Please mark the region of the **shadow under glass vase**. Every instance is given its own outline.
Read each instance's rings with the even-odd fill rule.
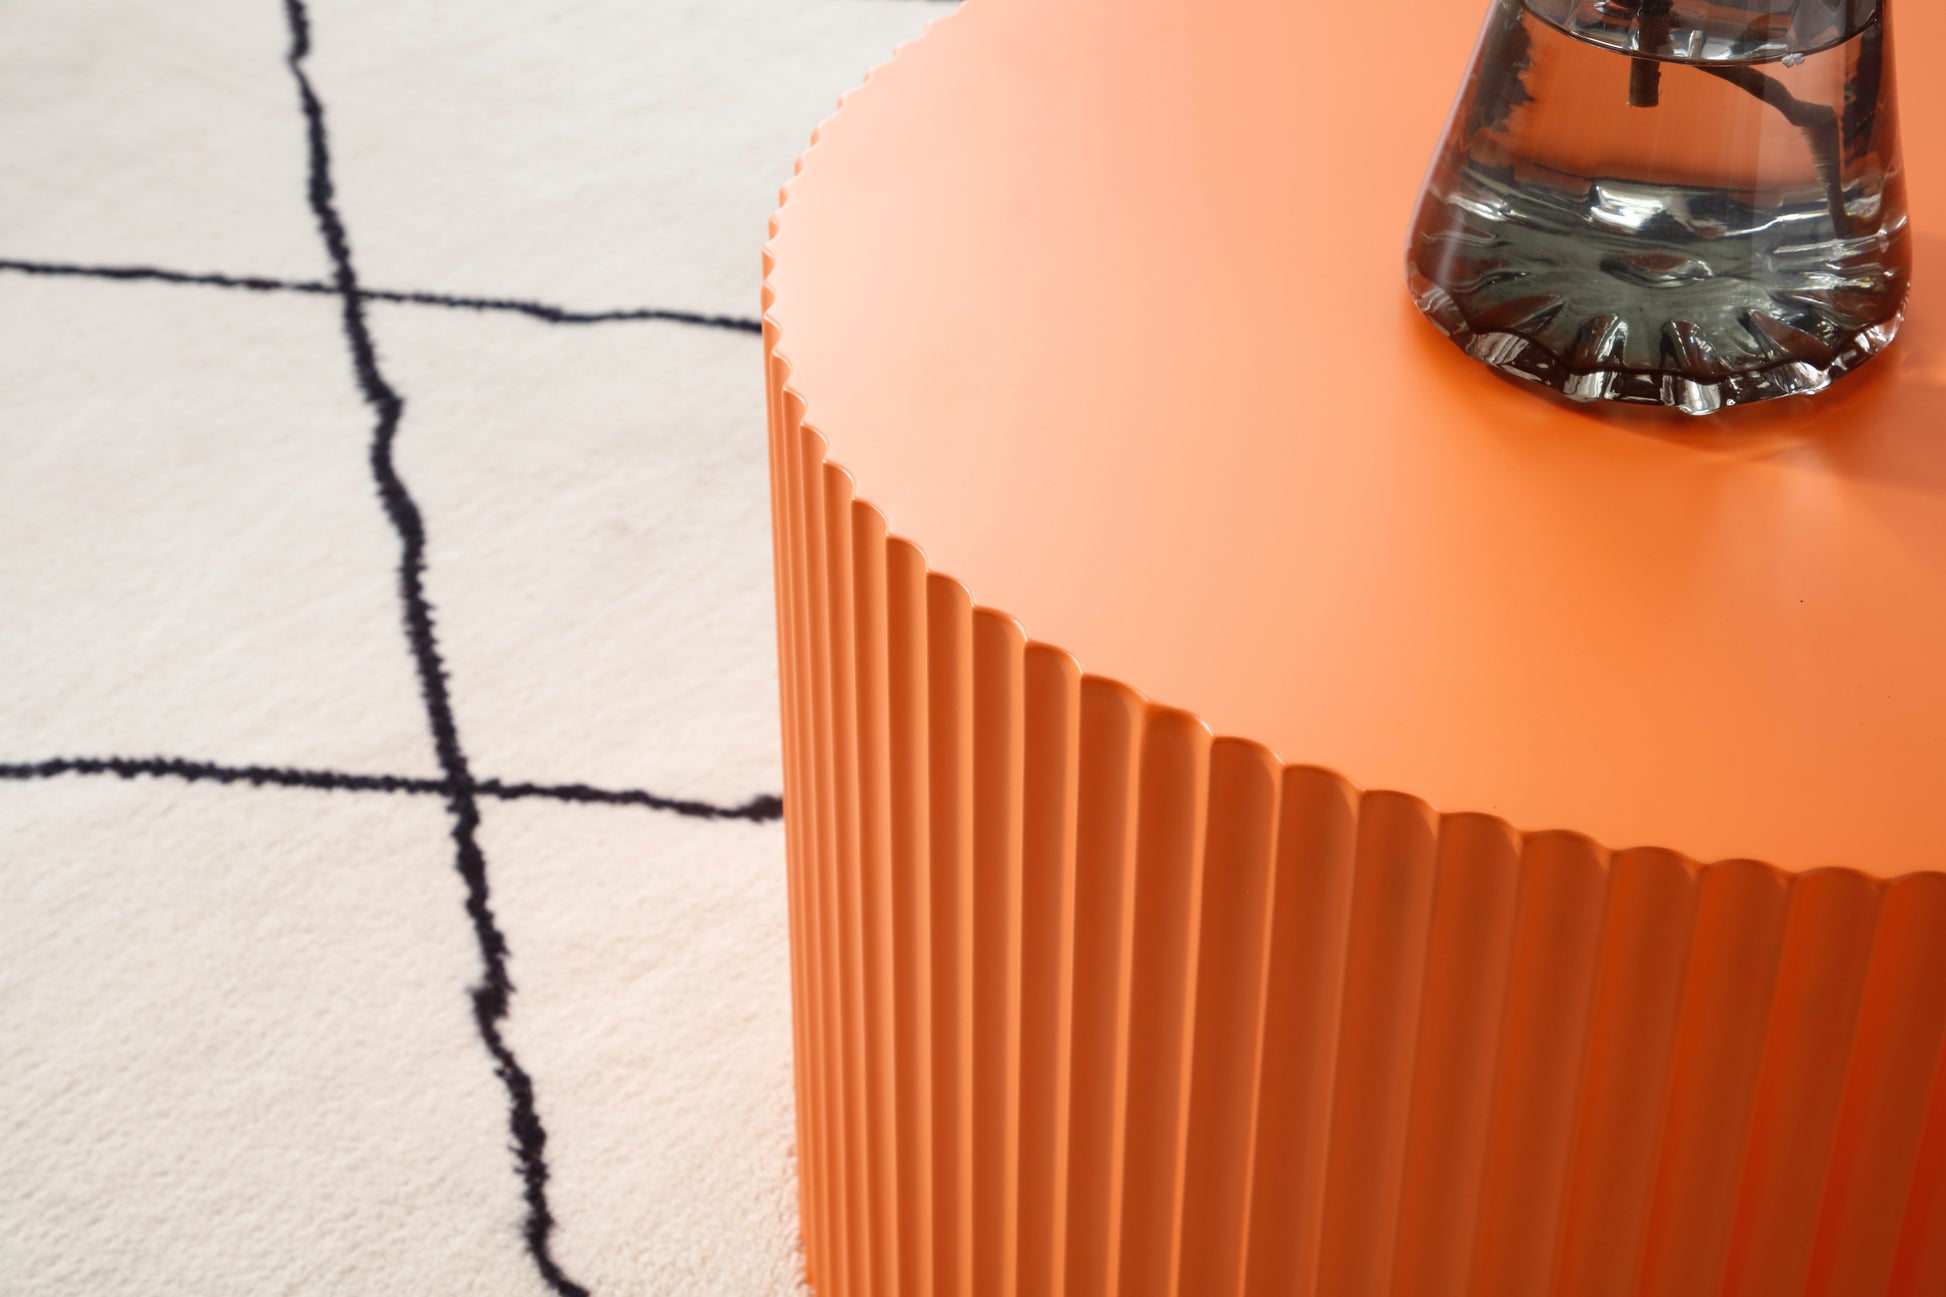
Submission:
[[[1897,332],[1908,290],[1910,255],[1885,0],[1493,0],[1470,72],[1427,180],[1408,247],[1409,282],[1420,309],[1477,360],[1582,401],[1606,400],[1671,406],[1694,415],[1786,395],[1817,392],[1886,347]]]

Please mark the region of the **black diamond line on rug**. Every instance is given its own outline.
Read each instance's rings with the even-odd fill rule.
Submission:
[[[61,757],[32,762],[0,763],[0,780],[25,781],[71,776],[114,776],[128,781],[146,777],[257,787],[295,787],[321,791],[445,796],[450,789],[445,780],[385,774],[365,774],[306,768],[221,764],[186,757]],[[567,803],[639,807],[698,819],[770,822],[782,818],[782,801],[776,794],[759,794],[735,806],[664,796],[639,789],[609,789],[580,783],[548,784],[488,778],[472,784],[473,794],[500,800],[544,799]]]
[[[364,288],[356,289],[362,300],[420,305],[463,310],[516,313],[549,323],[570,325],[659,321],[761,335],[762,323],[756,319],[658,308],[637,308],[602,311],[579,311],[531,300]],[[339,296],[343,290],[332,282],[232,275],[218,272],[190,272],[138,265],[89,265],[0,258],[0,271],[40,277],[87,278],[125,282],[147,282],[259,292]]]
[[[292,42],[285,59],[296,83],[308,144],[308,200],[333,267],[333,277],[342,303],[343,329],[361,395],[376,415],[369,459],[387,518],[398,535],[401,553],[398,576],[403,616],[452,816],[457,867],[467,888],[467,908],[484,964],[482,980],[472,991],[475,1024],[510,1099],[509,1122],[527,1208],[524,1233],[527,1248],[542,1278],[563,1297],[588,1297],[588,1289],[568,1277],[550,1253],[554,1221],[547,1199],[546,1133],[539,1115],[532,1081],[501,1033],[513,988],[507,970],[508,947],[490,908],[486,860],[477,838],[479,813],[468,763],[461,748],[424,585],[425,531],[422,517],[393,461],[393,449],[405,402],[385,380],[366,321],[347,232],[335,204],[324,111],[303,66],[310,49],[309,19],[302,0],[283,0]]]

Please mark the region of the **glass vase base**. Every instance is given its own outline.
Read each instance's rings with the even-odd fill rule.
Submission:
[[[1903,224],[1850,238],[1833,237],[1826,205],[1813,194],[1796,204],[1757,209],[1719,191],[1596,181],[1565,189],[1543,181],[1517,184],[1510,176],[1467,165],[1433,188],[1430,220],[1421,220],[1409,273],[1411,293],[1422,312],[1475,359],[1581,402],[1605,401],[1666,406],[1694,415],[1786,396],[1817,393],[1888,346],[1899,330],[1904,273]],[[1437,267],[1437,282],[1420,267]]]

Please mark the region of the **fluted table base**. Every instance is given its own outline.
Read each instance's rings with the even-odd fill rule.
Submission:
[[[1572,833],[1528,833],[1294,765],[1079,666],[927,565],[829,461],[775,351],[769,356],[803,1219],[810,1274],[820,1297],[1033,1294],[1480,1294],[1903,1294],[1946,1293],[1946,1099],[1938,1082],[1946,1019],[1946,876],[1886,880],[1837,869],[1790,875],[1754,861],[1701,865],[1664,850],[1611,851]]]

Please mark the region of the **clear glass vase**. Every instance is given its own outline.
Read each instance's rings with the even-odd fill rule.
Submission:
[[[1743,403],[1820,390],[1891,343],[1906,299],[1911,264],[1886,13],[1890,0],[1493,0],[1470,73],[1427,181],[1407,253],[1411,288],[1422,311],[1476,359],[1576,399],[1659,404],[1699,415]]]

